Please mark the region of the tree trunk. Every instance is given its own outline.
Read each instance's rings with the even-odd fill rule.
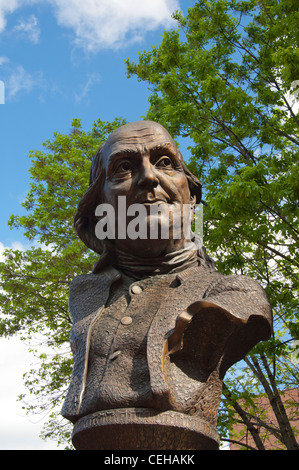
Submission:
[[[248,358],[244,358],[245,361],[259,380],[261,383],[268,397],[271,406],[277,420],[281,437],[281,442],[286,446],[287,450],[299,450],[299,446],[296,440],[292,429],[279,392],[276,386],[275,380],[268,363],[264,354],[262,353],[261,358],[269,379],[270,385],[268,382],[257,360],[253,355],[251,358],[253,365]]]
[[[235,410],[241,418],[243,423],[244,423],[251,434],[254,441],[256,445],[258,450],[265,450],[264,444],[263,443],[260,437],[258,432],[255,427],[251,421],[248,417],[247,414],[236,401],[233,400],[230,392],[226,386],[227,385],[223,384],[223,388],[225,391],[225,395]],[[241,443],[237,443],[241,445],[243,444]]]

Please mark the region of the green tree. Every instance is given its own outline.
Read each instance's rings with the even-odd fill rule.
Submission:
[[[226,274],[237,272],[252,276],[261,282],[270,297],[274,315],[274,334],[270,341],[257,346],[244,361],[230,371],[227,377],[223,403],[225,413],[220,413],[219,428],[223,439],[227,439],[233,420],[241,420],[252,434],[257,449],[264,449],[264,443],[256,429],[257,424],[270,433],[271,427],[265,418],[261,421],[252,406],[252,398],[263,393],[268,397],[278,422],[271,431],[285,449],[299,448],[280,396],[284,388],[298,387],[298,365],[296,346],[298,339],[298,282],[299,272],[298,243],[299,237],[298,214],[299,182],[299,122],[297,92],[299,85],[299,7],[297,0],[201,0],[195,2],[185,19],[179,11],[174,16],[178,22],[178,29],[165,32],[160,45],[140,54],[137,64],[127,59],[127,77],[135,75],[139,80],[148,82],[150,91],[148,118],[160,122],[176,137],[188,137],[191,141],[189,167],[202,181],[204,189],[204,244],[216,261],[218,269]]]
[[[86,248],[76,235],[73,226],[73,220],[77,205],[88,186],[91,160],[99,146],[103,143],[114,129],[125,123],[123,119],[116,119],[111,123],[97,120],[89,132],[83,131],[80,120],[74,118],[70,135],[55,133],[53,139],[45,142],[43,151],[31,151],[28,157],[32,160],[30,190],[23,205],[25,214],[21,216],[12,216],[9,222],[11,226],[21,229],[32,244],[31,248],[25,251],[8,249],[4,254],[6,260],[0,264],[1,307],[0,326],[0,334],[7,337],[17,334],[31,346],[32,351],[37,355],[41,365],[25,374],[25,382],[28,393],[21,397],[25,407],[29,413],[48,412],[49,418],[44,430],[44,437],[58,440],[59,443],[70,441],[70,427],[59,415],[64,396],[69,382],[72,368],[72,357],[69,346],[69,336],[71,324],[68,312],[68,293],[71,280],[77,275],[90,271],[98,256]],[[37,340],[43,343],[33,347]],[[34,395],[33,401],[29,396]]]

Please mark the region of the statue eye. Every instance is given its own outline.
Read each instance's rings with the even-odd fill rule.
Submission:
[[[132,166],[130,162],[128,161],[124,161],[120,163],[117,168],[117,172],[130,172],[132,170]]]
[[[173,165],[172,160],[168,157],[167,156],[163,156],[156,162],[156,166],[163,168],[173,168]]]

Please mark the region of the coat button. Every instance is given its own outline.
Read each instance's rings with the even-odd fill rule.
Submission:
[[[109,359],[112,360],[116,359],[121,353],[121,352],[122,351],[118,350],[116,351],[110,355]]]
[[[131,290],[133,290],[131,291],[135,294],[140,294],[142,292],[142,288],[138,285],[133,285]]]
[[[132,323],[132,318],[129,316],[125,316],[121,319],[121,323],[124,325],[128,325]]]

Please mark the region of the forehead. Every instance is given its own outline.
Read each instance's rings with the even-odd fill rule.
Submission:
[[[105,144],[102,151],[102,158],[107,161],[112,156],[125,150],[138,151],[145,147],[149,148],[161,145],[172,145],[176,150],[176,145],[172,138],[164,128],[158,124],[153,122],[142,121],[140,122],[127,124],[118,129],[111,134]]]

